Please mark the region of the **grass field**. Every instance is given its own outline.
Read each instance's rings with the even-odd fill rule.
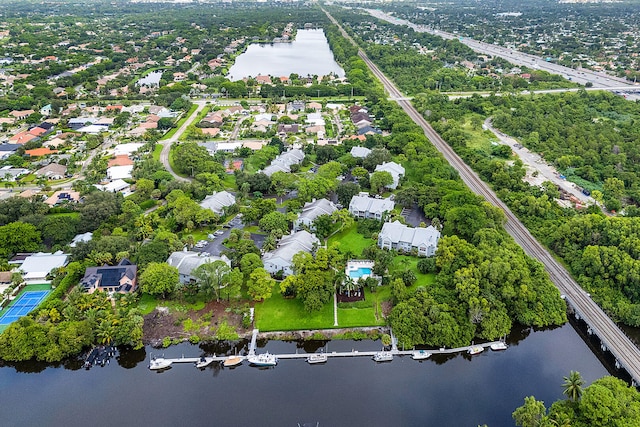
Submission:
[[[356,256],[361,256],[363,249],[375,243],[373,239],[368,239],[357,232],[357,226],[355,223],[353,226],[338,233],[330,237],[328,241],[329,245],[338,241],[340,249],[343,253],[349,251]]]
[[[138,307],[143,315],[149,314],[158,306],[162,306],[167,307],[171,310],[180,311],[195,311],[202,310],[206,304],[202,297],[197,297],[195,302],[191,303],[172,300],[165,300],[143,293],[138,303]]]
[[[154,160],[159,161],[160,161],[160,158],[163,146],[159,143],[155,144],[154,150],[152,155]]]

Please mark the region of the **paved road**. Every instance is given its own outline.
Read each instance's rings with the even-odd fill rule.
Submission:
[[[378,10],[363,9],[376,18],[398,25],[405,25],[413,29],[417,32],[424,32],[447,39],[457,39],[461,42],[477,52],[503,58],[516,65],[547,71],[554,74],[558,74],[576,83],[582,84],[591,83],[596,88],[605,88],[613,90],[613,88],[627,88],[634,87],[633,83],[621,78],[603,73],[580,68],[574,69],[549,62],[543,58],[521,52],[517,50],[478,41],[465,37],[430,28],[423,25],[417,25],[407,20],[395,18]]]
[[[503,211],[506,219],[505,229],[524,250],[529,255],[535,258],[543,264],[551,279],[569,303],[581,316],[605,346],[614,356],[618,364],[630,374],[635,384],[640,384],[640,349],[631,341],[578,284],[561,264],[534,238],[528,230],[510,210],[479,177],[430,126],[427,122],[407,100],[399,100],[398,103],[409,116],[424,130],[425,134],[436,148],[442,153],[445,158],[459,173],[461,178],[469,188]],[[360,48],[359,54],[390,95],[398,99],[402,99],[403,95],[366,55]],[[330,20],[341,28],[343,36],[355,44],[332,16],[326,13]]]
[[[204,108],[207,104],[208,101],[202,100],[191,101],[197,105],[197,108],[175,133],[173,136],[165,140],[159,141],[163,146],[160,156],[160,160],[166,169],[173,175],[176,180],[186,182],[191,180],[178,175],[171,167],[169,160],[169,155],[172,145],[179,140],[179,139],[189,126],[194,122],[198,115]]]

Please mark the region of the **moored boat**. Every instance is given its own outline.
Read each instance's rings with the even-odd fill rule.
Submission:
[[[374,354],[373,359],[374,361],[379,362],[388,362],[393,360],[393,355],[391,352],[387,351],[382,351]]]
[[[215,359],[212,357],[201,357],[199,361],[195,363],[195,367],[200,369],[205,367],[212,363]]]
[[[327,362],[328,358],[328,356],[324,353],[314,353],[307,357],[306,361],[310,364],[318,364]]]
[[[262,367],[273,366],[277,365],[277,359],[274,355],[267,353],[262,354],[250,356],[247,359],[251,365]]]
[[[499,342],[491,344],[490,348],[495,351],[506,350],[508,347],[506,343],[502,341],[499,341]]]
[[[242,363],[243,359],[241,356],[231,356],[224,360],[223,365],[225,367],[233,367],[238,365]]]
[[[480,353],[484,351],[484,347],[480,346],[471,346],[467,351],[468,354],[471,355],[475,355]]]
[[[424,350],[416,350],[418,351],[414,351],[411,357],[415,360],[421,360],[428,359],[431,355],[432,354]]]
[[[160,370],[165,369],[171,366],[172,362],[172,361],[167,359],[161,358],[154,358],[156,357],[152,358],[149,365],[149,369],[152,370]]]

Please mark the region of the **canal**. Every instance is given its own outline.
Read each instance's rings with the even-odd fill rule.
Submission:
[[[242,365],[228,370],[214,364],[201,371],[188,364],[178,364],[163,372],[151,372],[147,367],[151,353],[168,357],[193,356],[223,352],[229,355],[246,347],[247,343],[200,346],[184,344],[160,350],[150,348],[122,353],[107,366],[81,370],[81,361],[71,361],[56,367],[32,362],[0,367],[0,412],[3,426],[111,426],[115,425],[192,426],[295,426],[306,421],[322,426],[415,426],[436,425],[475,426],[485,424],[492,426],[512,426],[511,412],[531,394],[548,405],[562,397],[562,377],[575,369],[582,374],[587,384],[607,374],[606,368],[570,323],[562,327],[537,331],[527,328],[515,329],[508,338],[509,349],[501,352],[486,351],[473,357],[463,355],[436,357],[418,363],[406,356],[381,365],[364,358],[333,358],[323,365],[309,365],[303,360],[282,360],[276,368],[260,369]],[[326,347],[326,351],[380,350],[380,342],[364,341],[259,342],[258,353],[310,352]]]

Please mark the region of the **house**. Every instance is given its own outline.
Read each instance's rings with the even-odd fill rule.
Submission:
[[[23,274],[23,279],[28,283],[48,283],[45,277],[57,268],[64,267],[68,262],[68,254],[64,254],[61,250],[54,253],[36,253],[27,255],[19,268]]]
[[[381,134],[382,132],[381,130],[372,126],[368,125],[358,129],[357,134],[360,135],[368,135]]]
[[[167,264],[177,268],[179,272],[179,277],[180,283],[185,284],[197,281],[192,275],[193,271],[202,265],[208,263],[212,263],[216,261],[222,261],[229,266],[231,266],[230,260],[226,256],[222,255],[221,257],[215,256],[203,256],[203,254],[199,252],[187,251],[173,252],[167,260]]]
[[[394,190],[398,187],[400,179],[404,177],[405,171],[404,167],[394,162],[387,162],[376,166],[375,170],[376,172],[381,171],[389,172],[393,178],[393,184],[386,187]]]
[[[302,230],[283,237],[278,243],[277,247],[274,251],[265,253],[262,258],[265,270],[271,274],[275,274],[281,271],[285,277],[293,274],[293,256],[300,252],[313,252],[320,243],[316,236],[305,230]]]
[[[102,191],[115,193],[119,192],[126,196],[132,194],[130,184],[125,181],[121,179],[118,179],[103,185],[98,184],[94,185],[97,188]]]
[[[134,166],[132,165],[128,165],[124,166],[115,166],[108,168],[106,172],[107,174],[107,178],[111,180],[128,179],[132,178],[132,174]]]
[[[0,143],[0,160],[2,160],[16,153],[16,151],[22,146],[19,144]]]
[[[108,167],[121,166],[126,166],[133,165],[134,161],[127,155],[122,155],[122,154],[116,156],[108,161]]]
[[[73,238],[71,244],[70,242],[69,247],[74,248],[76,247],[78,243],[86,243],[92,240],[93,233],[91,232],[86,232],[88,233],[78,234]]]
[[[59,190],[43,202],[51,207],[59,204],[66,203],[76,203],[80,201],[80,193],[75,191],[67,190]]]
[[[0,272],[0,292],[4,292],[4,291],[12,282],[11,278],[12,276],[12,272],[8,271],[4,271]]]
[[[4,166],[0,168],[0,180],[12,182],[16,181],[20,176],[24,175],[29,173],[29,170],[24,168],[14,168],[10,166]]]
[[[44,177],[50,180],[58,180],[63,179],[66,175],[67,168],[65,165],[61,165],[57,163],[50,163],[50,164],[41,168],[34,173],[40,177]]]
[[[274,172],[281,171],[287,173],[291,172],[291,165],[296,164],[300,164],[303,160],[305,156],[304,152],[299,149],[293,149],[281,154],[273,160],[271,164],[263,170],[264,174],[270,177]]]
[[[142,147],[145,145],[142,143],[123,143],[125,144],[120,144],[114,147],[114,154],[116,157],[121,155],[125,155],[129,156],[134,153]]]
[[[378,245],[381,249],[396,250],[404,252],[417,252],[418,256],[434,256],[437,249],[437,245],[440,238],[440,233],[434,226],[413,228],[405,225],[396,220],[396,221],[384,224],[382,229],[378,235]]]
[[[304,111],[306,106],[304,101],[297,100],[295,101],[289,102],[287,106],[287,111],[292,112]]]
[[[30,150],[25,150],[25,154],[31,157],[41,157],[52,154],[57,153],[57,150],[52,150],[48,148],[44,147],[40,147],[42,148],[38,148]]]
[[[293,231],[298,231],[304,228],[314,231],[313,221],[321,215],[330,215],[339,209],[330,201],[326,199],[315,199],[311,202],[306,202],[302,210],[293,224]]]
[[[256,83],[257,83],[261,85],[263,84],[267,84],[271,85],[272,83],[271,77],[267,75],[266,76],[260,75],[259,75],[255,77]]]
[[[349,211],[354,217],[361,218],[382,220],[385,214],[392,211],[396,204],[390,198],[382,199],[369,197],[368,193],[365,192],[355,196],[353,196],[349,205]]]
[[[21,120],[25,119],[35,112],[35,111],[30,109],[28,110],[14,110],[9,113],[9,115],[15,118],[15,120]]]
[[[89,125],[93,124],[96,120],[95,118],[87,117],[78,117],[74,118],[70,118],[68,121],[68,127],[75,130],[78,130],[88,125]]]
[[[359,158],[363,159],[367,157],[371,152],[369,148],[357,146],[353,146],[350,152],[351,156],[355,158]]]
[[[131,263],[128,259],[124,258],[115,266],[90,267],[85,270],[85,274],[80,283],[88,293],[92,293],[98,290],[110,293],[120,293],[122,294],[134,292],[137,288],[137,266]]]
[[[277,128],[277,133],[283,135],[289,133],[298,133],[299,131],[299,125],[297,124],[279,124]]]
[[[200,203],[201,208],[209,209],[219,216],[220,216],[224,213],[224,209],[235,204],[236,202],[234,195],[226,191],[221,191],[208,196]]]

